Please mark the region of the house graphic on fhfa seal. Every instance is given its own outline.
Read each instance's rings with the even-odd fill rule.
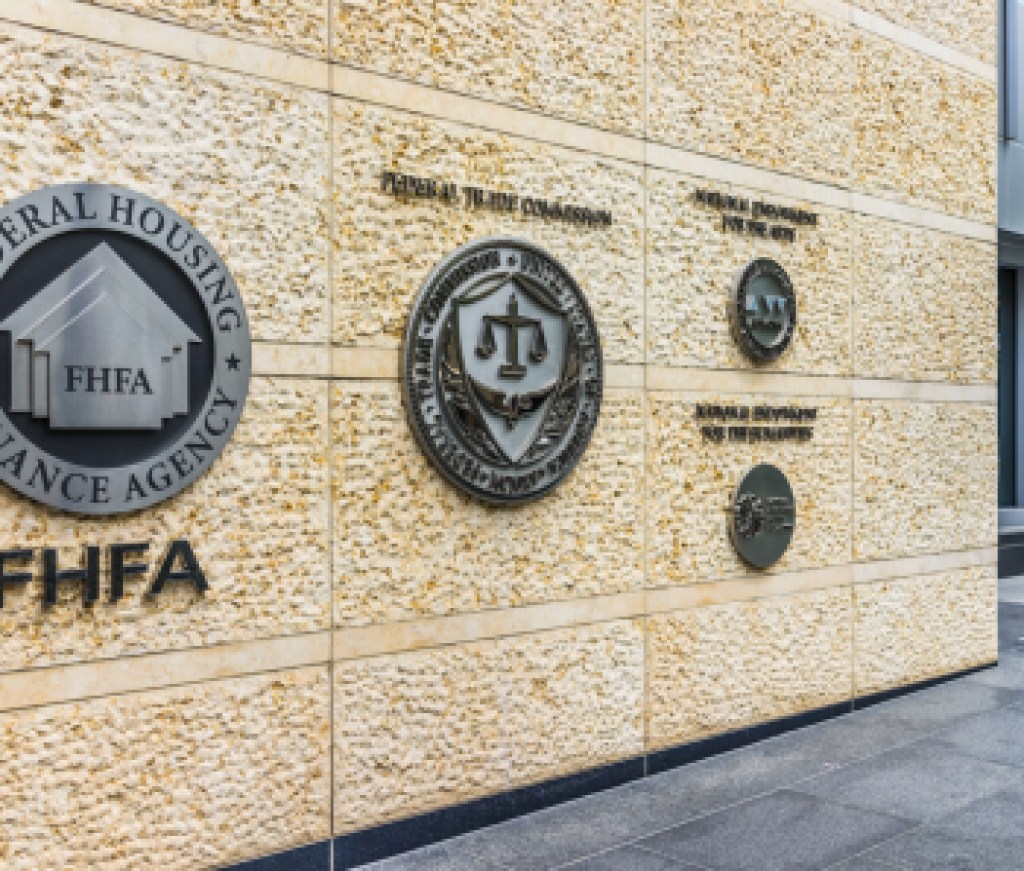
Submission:
[[[101,242],[0,323],[0,330],[10,333],[12,350],[11,373],[11,413],[30,413],[33,417],[46,419],[52,429],[131,429],[158,430],[171,417],[188,413],[188,346],[202,341],[108,245]]]

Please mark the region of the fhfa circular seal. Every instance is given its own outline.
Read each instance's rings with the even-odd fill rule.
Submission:
[[[513,238],[495,237],[470,243],[453,252],[429,275],[414,304],[406,331],[404,374],[405,401],[412,427],[422,448],[447,479],[471,495],[492,503],[513,504],[538,498],[556,486],[576,464],[589,443],[598,416],[603,387],[602,357],[598,333],[586,300],[571,275],[551,256],[531,243]]]
[[[750,469],[737,488],[733,501],[730,533],[735,548],[742,558],[753,567],[763,569],[772,565],[785,553],[792,539],[795,523],[795,505],[792,490],[785,475],[774,465],[762,464]]]
[[[781,356],[791,342],[796,325],[796,299],[792,284],[785,270],[775,260],[759,258],[750,262],[738,275],[734,284],[731,303],[733,329],[740,347],[755,363],[769,363]]]
[[[92,515],[110,515],[149,507],[181,491],[208,470],[230,438],[243,412],[251,370],[249,327],[245,309],[233,279],[211,244],[190,223],[163,204],[126,188],[96,184],[64,184],[30,193],[0,208],[0,358],[10,366],[0,374],[0,479],[26,496],[53,507]]]

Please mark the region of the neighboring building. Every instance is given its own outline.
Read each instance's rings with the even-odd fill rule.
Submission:
[[[1007,39],[1007,98],[997,131],[998,9],[986,0],[707,0],[364,2],[165,3],[158,0],[54,0],[0,5],[0,203],[56,183],[87,181],[130,188],[162,202],[209,239],[238,284],[254,346],[245,416],[220,458],[190,487],[151,508],[110,518],[60,513],[0,486],[0,866],[7,870],[229,867],[293,849],[274,868],[341,868],[670,766],[996,660],[997,523],[1024,527],[1019,390],[1017,275],[1024,256],[1024,196],[1018,196],[1017,39]],[[598,427],[578,466],[551,495],[515,509],[481,504],[449,484],[420,450],[403,406],[403,334],[412,304],[431,271],[463,243],[501,234],[526,239],[562,264],[582,290],[600,334],[604,382]],[[29,310],[0,301],[0,404],[26,431],[78,422],[139,428],[92,463],[113,463],[143,438],[194,438],[183,422],[198,330],[167,310],[142,279],[149,248],[126,256],[138,270],[95,248],[104,280],[54,278],[44,262],[22,267],[40,280]],[[577,326],[549,303],[558,293],[516,293],[469,312],[482,326],[457,349],[489,378],[518,378],[516,392],[482,383],[484,428],[505,455],[519,458],[541,427],[523,411],[556,405],[569,358],[596,366],[594,347],[567,348]],[[729,531],[737,487],[754,467],[768,462],[784,472],[794,498],[770,502],[775,533],[792,543],[774,566],[755,572],[738,555]],[[178,236],[168,245],[220,312],[208,333],[227,336],[242,322],[212,253]],[[782,267],[797,303],[795,329],[778,281],[749,294],[750,344],[768,349],[756,366],[734,333],[736,278],[762,258]],[[188,475],[229,419],[213,404],[192,456],[179,452],[132,479],[147,496]],[[88,376],[94,387],[118,386],[116,369],[142,370],[154,397],[114,395],[124,405],[70,407]],[[59,220],[45,211],[0,225],[0,275],[37,226]],[[208,359],[212,401],[240,405],[215,390],[249,362]],[[0,469],[60,471],[9,453],[1,430]],[[178,231],[155,212],[136,236]],[[744,504],[750,529],[765,519],[753,499]],[[92,343],[98,323],[125,342]],[[193,583],[173,583],[177,553]],[[1016,3],[1006,13],[1006,33],[1017,33]],[[997,226],[997,138],[1003,174]],[[82,595],[100,571],[98,601]],[[74,451],[69,429],[51,440]]]
[[[1024,361],[1024,283],[1019,279],[1024,266],[1024,101],[1024,5],[1015,0],[1001,0],[999,52],[1000,79],[998,174],[999,278],[998,292],[999,382],[999,475],[1000,576],[1024,573],[1024,398],[1024,377],[1020,374]]]

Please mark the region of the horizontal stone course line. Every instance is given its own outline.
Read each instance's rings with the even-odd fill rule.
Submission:
[[[874,379],[827,375],[819,376],[755,370],[735,370],[612,363],[605,366],[605,384],[610,388],[681,392],[757,393],[782,396],[801,397],[805,396],[938,402],[994,403],[997,399],[996,385],[947,382]],[[396,349],[365,347],[333,347],[332,352],[332,377],[344,380],[380,380],[397,381],[401,379],[401,352]],[[315,374],[306,370],[295,370],[282,365],[281,371],[262,371],[257,374]],[[274,359],[268,349],[266,358]]]
[[[858,564],[849,564],[798,572],[738,577],[721,580],[531,605],[514,608],[430,617],[396,623],[376,624],[288,636],[28,669],[0,674],[0,712],[75,702],[320,665],[368,658],[636,618],[647,615],[792,595],[803,592],[987,565],[996,566],[997,547]]]
[[[330,377],[330,355],[326,346],[322,344],[292,344],[254,341],[252,346],[253,352],[252,370],[254,375],[323,378]]]
[[[363,659],[379,655],[534,633],[571,626],[586,625],[636,617],[644,614],[644,591],[635,591],[604,596],[523,606],[509,609],[456,614],[400,622],[336,629],[334,633],[334,660]]]
[[[328,663],[330,656],[330,634],[326,631],[313,633],[234,643],[25,670],[0,674],[0,711],[64,703],[91,698],[113,696],[188,684],[215,681]]]
[[[646,387],[653,391],[747,393],[801,397],[832,397],[854,399],[881,399],[915,401],[993,403],[997,400],[997,386],[936,382],[871,379],[843,376],[818,376],[754,370],[728,370],[687,367],[647,366]]]
[[[996,385],[947,382],[876,379],[826,375],[820,376],[753,370],[731,370],[694,367],[673,367],[636,364],[607,364],[605,370],[605,384],[610,388],[681,392],[757,393],[785,396],[812,396],[903,401],[993,403],[997,401]],[[327,347],[320,344],[296,344],[256,341],[253,345],[253,375],[269,377],[335,378],[341,380],[376,380],[397,381],[402,378],[401,352],[396,349],[368,347]]]
[[[751,187],[771,193],[995,243],[996,227],[940,212],[892,201],[722,158],[714,157],[537,113],[323,61],[106,8],[83,5],[71,0],[39,0],[0,5],[1,20],[276,81],[428,116],[630,162],[690,173],[716,182]]]
[[[853,583],[858,584],[889,580],[981,566],[994,566],[998,557],[998,547],[994,544],[992,547],[948,553],[930,554],[879,561],[856,563],[851,566]]]
[[[998,78],[997,67],[942,43],[917,31],[901,26],[878,15],[851,4],[851,21],[852,25],[898,44],[906,48],[950,66],[958,68],[996,86]]]
[[[998,72],[996,67],[911,28],[904,27],[883,17],[844,0],[788,0],[793,6],[841,21],[906,48],[994,84],[997,80]]]

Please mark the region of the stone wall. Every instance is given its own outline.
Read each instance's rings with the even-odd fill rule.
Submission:
[[[0,615],[1,865],[12,868],[213,868],[994,661],[996,655],[995,6],[974,1],[786,0],[452,2],[435,18],[432,4],[317,1],[52,0],[0,7],[0,201],[49,184],[82,180],[123,184],[160,199],[197,224],[236,276],[253,324],[255,374],[243,423],[215,467],[192,488],[148,512],[106,520],[62,515],[0,488],[0,547],[57,547],[68,565],[90,544],[189,538],[210,578],[205,596],[178,588],[153,601],[132,581],[123,600],[84,606],[72,586],[44,610],[39,583],[6,590]],[[608,379],[598,429],[579,467],[549,498],[515,510],[481,506],[448,486],[419,451],[406,422],[398,373],[404,319],[426,273],[460,243],[499,232],[528,238],[554,254],[580,282],[600,329]],[[730,336],[727,295],[734,274],[754,256],[775,257],[794,279],[799,325],[788,353],[755,371]],[[763,460],[785,469],[799,504],[793,547],[769,572],[752,573],[730,547],[724,509],[743,471]],[[611,227],[591,227],[397,198],[380,191],[385,169],[611,210]],[[768,446],[704,443],[694,418],[697,403],[818,407],[813,441]],[[698,186],[818,213],[792,243],[721,232],[718,213],[694,201]]]

